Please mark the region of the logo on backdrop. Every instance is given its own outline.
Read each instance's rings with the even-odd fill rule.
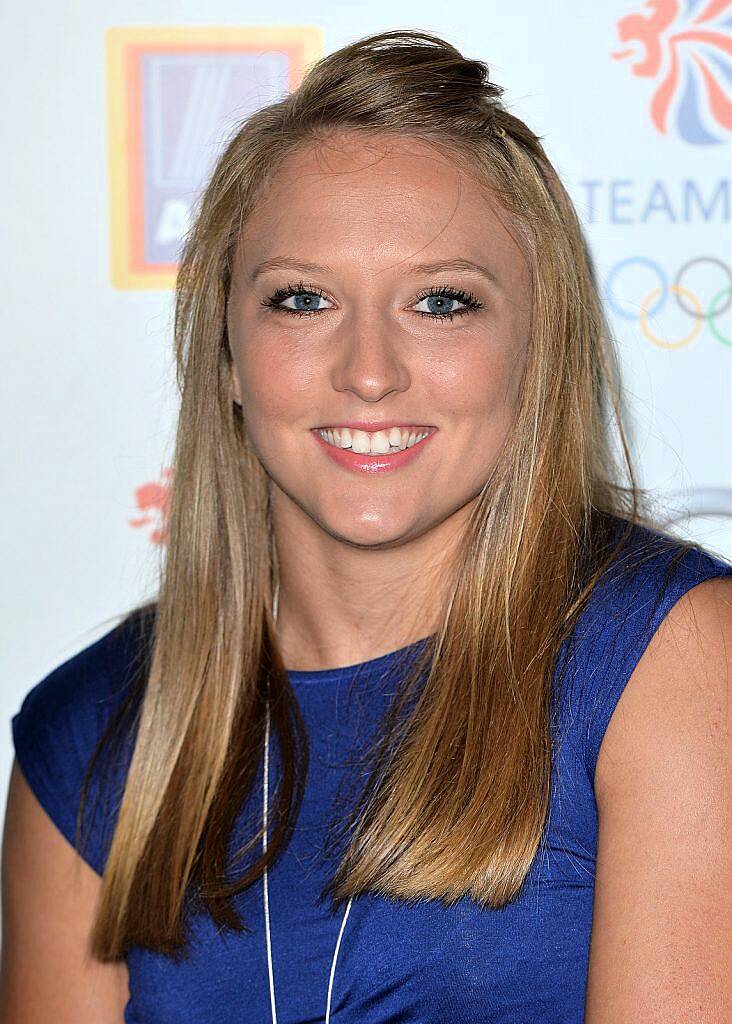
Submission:
[[[278,28],[114,28],[107,30],[108,126],[112,285],[124,289],[166,289],[173,288],[181,244],[190,223],[191,210],[213,168],[215,159],[239,123],[255,110],[297,87],[307,66],[322,54],[322,31],[316,27]]]
[[[697,525],[693,520],[706,519],[732,519],[732,489],[723,487],[699,487],[689,491],[673,493],[665,496],[665,512],[661,523],[666,527],[678,527],[687,528]]]
[[[687,346],[701,334],[705,327],[716,340],[726,346],[732,346],[732,336],[723,329],[720,319],[732,307],[732,271],[727,263],[717,257],[703,256],[687,260],[676,271],[671,282],[670,276],[659,262],[647,256],[633,256],[619,261],[610,270],[605,279],[604,294],[610,309],[619,317],[626,320],[637,320],[646,339],[655,346],[665,349],[677,349]],[[658,322],[660,315],[668,306],[674,315],[672,327],[678,330],[677,336],[665,338],[658,333],[667,324]]]
[[[172,469],[164,468],[161,473],[161,479],[157,481],[149,481],[136,488],[134,492],[135,504],[141,514],[137,518],[128,520],[130,527],[139,528],[148,527],[148,538],[151,543],[158,546],[167,543],[167,531],[169,492],[172,475]]]
[[[659,133],[666,135],[671,127],[682,140],[693,145],[712,145],[727,141],[732,133],[732,1],[727,0],[646,0],[640,11],[623,17],[616,23],[619,42],[627,45],[610,53],[614,60],[630,60],[630,69],[635,76],[652,79],[654,86],[650,103],[650,120]]]

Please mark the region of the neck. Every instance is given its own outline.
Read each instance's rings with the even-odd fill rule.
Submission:
[[[358,547],[339,541],[319,528],[317,535],[304,536],[305,530],[294,527],[288,516],[286,527],[274,518],[279,580],[276,627],[278,645],[286,668],[293,671],[319,671],[366,662],[399,649],[438,631],[444,612],[444,607],[453,579],[452,566],[459,534],[453,522],[450,529],[436,530],[408,542],[388,547]]]

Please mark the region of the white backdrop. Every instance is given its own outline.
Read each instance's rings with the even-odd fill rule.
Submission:
[[[162,548],[159,535],[176,406],[171,355],[171,254],[184,213],[227,130],[251,109],[276,98],[297,72],[297,65],[372,31],[408,27],[434,31],[490,66],[492,79],[506,87],[505,100],[540,136],[576,203],[590,242],[622,355],[633,414],[632,432],[642,485],[652,489],[669,513],[692,512],[675,527],[732,559],[732,390],[731,193],[732,0],[682,0],[677,18],[663,18],[676,5],[659,3],[656,16],[633,0],[497,3],[473,0],[447,8],[434,0],[402,0],[396,21],[393,4],[279,0],[274,18],[257,14],[255,6],[221,0],[202,2],[82,0],[61,4],[40,0],[33,4],[6,4],[2,15],[4,101],[0,108],[3,141],[2,449],[5,485],[2,608],[2,718],[0,784],[5,793],[12,756],[10,721],[26,692],[47,672],[110,628],[107,620],[150,592]],[[677,80],[668,76],[677,56]]]

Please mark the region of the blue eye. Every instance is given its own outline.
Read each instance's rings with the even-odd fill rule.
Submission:
[[[320,312],[321,308],[317,305],[321,299],[327,300],[323,292],[316,287],[306,286],[302,281],[296,286],[288,284],[286,288],[279,288],[268,298],[263,301],[262,305],[269,309],[302,316]],[[295,306],[286,306],[282,303],[291,298],[295,300]]]
[[[416,301],[421,302],[427,302],[427,310],[416,310],[422,315],[432,318],[452,320],[453,316],[467,313],[480,308],[482,304],[470,293],[447,286],[432,288]],[[457,309],[453,306],[457,301],[465,308]]]
[[[299,312],[315,310],[323,308],[315,305],[321,301],[324,297],[317,294],[305,293],[299,293],[289,297],[282,303],[283,307]],[[286,303],[291,298],[294,300],[295,306],[287,306]]]
[[[432,288],[418,297],[415,302],[427,302],[428,306],[426,310],[414,310],[421,315],[436,320],[451,320],[455,317],[482,308],[482,304],[471,293],[449,286]],[[301,280],[298,285],[289,284],[284,288],[279,288],[268,298],[261,302],[263,306],[271,310],[302,316],[309,316],[323,311],[324,307],[319,306],[320,300],[329,301],[319,288],[305,285]],[[288,306],[283,303],[291,299],[295,302],[293,306]],[[464,307],[458,310],[453,306],[456,302]]]

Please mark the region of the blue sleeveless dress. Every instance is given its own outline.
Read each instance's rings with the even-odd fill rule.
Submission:
[[[676,544],[656,543],[660,535],[637,527],[634,536],[651,550],[637,565],[623,569],[624,557],[598,584],[558,662],[566,670],[558,701],[559,736],[546,835],[519,897],[501,910],[482,909],[466,898],[449,908],[429,899],[409,904],[368,893],[354,900],[342,937],[332,987],[332,1024],[479,1024],[582,1024],[591,927],[598,825],[593,779],[601,741],[624,686],[663,618],[684,593],[704,580],[732,573],[732,566],[706,552],[689,552],[673,567]],[[417,653],[424,640],[361,664],[327,671],[291,671],[290,678],[309,730],[310,762],[304,799],[293,840],[269,874],[269,906],[277,1020],[282,1024],[311,1024],[325,1019],[330,969],[343,915],[318,898],[330,872],[323,854],[329,816],[342,784],[358,766],[358,758],[395,689],[397,660]],[[52,671],[29,691],[11,724],[15,752],[24,776],[54,823],[72,844],[82,773],[110,712],[126,694],[133,660],[140,655],[134,626],[127,621]],[[207,913],[193,917],[189,958],[179,962],[134,945],[127,955],[131,993],[123,1018],[129,1024],[260,1024],[272,1021],[261,880],[233,902],[252,931],[240,934],[218,930]],[[119,806],[114,799],[95,821],[83,856],[95,871],[102,874]],[[261,817],[261,787],[242,810]],[[121,794],[129,753],[120,761],[114,792]],[[269,779],[277,776],[277,748],[273,743]],[[245,836],[234,829],[231,850]]]

